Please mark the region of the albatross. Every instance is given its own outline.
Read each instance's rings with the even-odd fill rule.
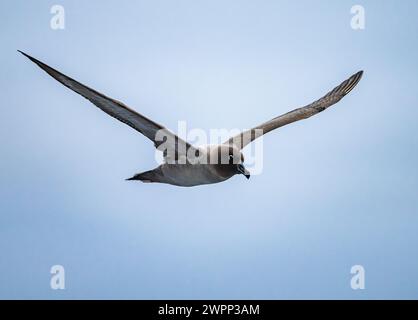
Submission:
[[[338,102],[356,86],[363,75],[363,71],[357,72],[321,98],[303,107],[298,108],[272,119],[229,139],[222,144],[196,147],[179,137],[163,126],[133,110],[124,104],[82,84],[23,52],[18,50],[22,54],[33,62],[48,74],[63,85],[81,95],[106,113],[131,127],[152,141],[155,147],[164,153],[164,162],[153,170],[139,173],[125,180],[164,183],[179,186],[188,187],[222,182],[238,174],[243,174],[248,180],[251,174],[244,166],[244,158],[241,150],[247,145],[259,137],[273,130],[296,121],[308,118],[321,112]]]

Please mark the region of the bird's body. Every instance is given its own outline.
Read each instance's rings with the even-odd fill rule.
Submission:
[[[199,146],[201,162],[192,164],[190,163],[181,164],[177,163],[164,163],[153,170],[140,173],[126,180],[138,180],[144,182],[156,182],[188,187],[200,185],[217,183],[222,182],[230,178],[236,174],[235,164],[229,164],[229,159],[225,159],[223,165],[218,158],[222,153],[229,156],[230,152],[229,147],[215,145]],[[242,163],[243,157],[238,149],[234,148],[230,151],[232,156],[234,152],[239,156],[234,157],[236,163]]]
[[[318,100],[304,107],[293,110],[233,137],[221,144],[202,147],[196,147],[183,140],[164,127],[140,114],[118,101],[108,97],[97,91],[88,87],[52,68],[40,61],[24,53],[19,51],[55,79],[70,89],[83,96],[103,111],[131,127],[151,140],[156,148],[164,153],[164,163],[152,170],[137,174],[126,180],[136,180],[144,182],[155,182],[187,187],[222,182],[237,174],[242,174],[248,178],[250,174],[243,165],[244,160],[241,150],[247,145],[262,135],[287,124],[310,117],[321,112],[339,101],[355,87],[362,77],[362,71],[355,74]]]
[[[156,182],[188,187],[200,185],[218,183],[226,180],[232,177],[236,173],[231,171],[230,175],[224,176],[219,176],[213,165],[209,164],[163,164],[153,170],[149,171],[134,176],[134,179],[131,178],[127,180],[139,180],[145,182]]]

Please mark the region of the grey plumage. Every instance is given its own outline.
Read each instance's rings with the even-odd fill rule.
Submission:
[[[242,149],[249,143],[253,141],[257,138],[255,134],[256,130],[262,130],[263,135],[273,130],[296,121],[308,118],[323,111],[334,104],[338,102],[354,88],[360,80],[363,74],[363,71],[359,71],[336,87],[321,98],[306,106],[295,109],[289,112],[274,118],[260,125],[229,139],[225,144],[235,144],[238,148]],[[244,138],[245,136],[249,139]]]
[[[181,186],[192,186],[222,182],[237,174],[242,174],[249,178],[250,174],[243,165],[244,159],[240,150],[260,136],[287,124],[310,117],[324,110],[339,101],[355,87],[362,77],[363,71],[358,72],[340,84],[320,99],[304,107],[296,109],[275,118],[229,139],[221,145],[201,147],[195,147],[180,138],[163,126],[129,108],[121,102],[106,96],[101,93],[82,84],[21,51],[21,53],[62,84],[87,99],[99,108],[111,116],[128,125],[151,140],[158,150],[164,144],[164,163],[155,169],[137,174],[126,180],[137,180],[145,182],[158,182]],[[193,164],[189,160],[189,154],[202,156],[209,159],[211,155],[225,154],[228,161],[215,163],[201,163]],[[170,143],[157,138],[157,133],[162,133],[169,139]],[[181,159],[185,159],[185,163],[181,163]]]

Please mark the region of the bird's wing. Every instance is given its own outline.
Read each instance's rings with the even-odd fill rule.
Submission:
[[[54,69],[21,51],[19,51],[55,79],[70,89],[87,99],[99,108],[111,116],[128,125],[148,138],[153,142],[156,148],[164,152],[165,162],[177,161],[181,158],[187,157],[187,152],[196,150],[193,146],[181,139],[173,133],[161,125],[151,120],[131,109],[122,103],[86,86]]]
[[[260,136],[273,130],[296,121],[308,118],[316,114],[321,112],[339,101],[355,87],[362,77],[363,71],[359,71],[343,82],[338,86],[318,100],[306,106],[294,110],[272,119],[260,125],[249,130],[245,131],[240,134],[229,139],[225,144],[232,144],[241,149],[253,141]]]

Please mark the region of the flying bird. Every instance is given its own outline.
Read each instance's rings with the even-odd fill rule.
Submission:
[[[127,180],[136,180],[144,182],[155,182],[187,187],[222,182],[237,174],[243,174],[248,180],[251,174],[244,166],[244,158],[241,151],[244,147],[262,135],[293,122],[308,118],[323,111],[339,101],[355,87],[363,75],[363,71],[359,71],[336,87],[321,98],[305,106],[283,114],[229,139],[222,144],[200,147],[193,146],[173,133],[163,126],[149,119],[120,102],[82,84],[23,52],[18,50],[22,54],[28,58],[56,80],[87,99],[106,113],[131,127],[152,141],[156,148],[164,152],[164,162],[155,169],[137,174]]]

